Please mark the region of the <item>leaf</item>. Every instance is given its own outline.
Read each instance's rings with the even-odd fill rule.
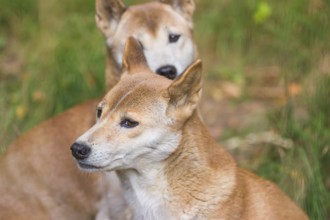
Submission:
[[[264,2],[259,2],[259,3],[256,10],[254,14],[254,21],[257,23],[263,23],[269,18],[272,13],[272,12],[271,8],[268,3]]]

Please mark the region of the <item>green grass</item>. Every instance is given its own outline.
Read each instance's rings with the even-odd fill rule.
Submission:
[[[22,67],[16,72],[1,73],[1,82],[0,86],[1,92],[7,94],[1,98],[1,111],[4,115],[0,118],[6,122],[1,124],[1,139],[8,143],[14,136],[11,131],[19,133],[29,128],[44,119],[61,112],[71,106],[84,100],[98,96],[104,91],[104,78],[105,58],[104,39],[96,28],[94,21],[94,2],[79,4],[77,10],[70,4],[62,10],[55,5],[55,9],[44,14],[37,10],[37,1],[31,1],[30,8],[20,9],[20,5],[13,3],[16,1],[11,1],[10,10],[6,7],[2,8],[5,12],[1,14],[0,21],[5,30],[0,33],[8,44],[2,49],[3,56],[11,55],[18,58],[13,65],[18,65],[22,62]],[[12,19],[7,18],[11,15]]]
[[[195,19],[195,35],[203,61],[208,80],[229,80],[243,87],[248,87],[250,82],[246,75],[247,68],[254,70],[261,67],[275,66],[279,68],[282,82],[287,85],[295,81],[304,88],[298,99],[288,96],[285,103],[269,113],[269,128],[275,130],[284,137],[293,140],[294,148],[281,154],[273,147],[260,154],[258,166],[252,167],[259,174],[276,182],[302,206],[312,219],[330,219],[330,185],[330,151],[329,147],[330,139],[330,93],[330,69],[321,67],[324,59],[330,56],[330,2],[323,0],[318,1],[300,0],[283,1],[239,0],[224,1],[212,0],[205,1],[197,0],[197,8]],[[6,146],[16,137],[41,121],[59,113],[76,104],[90,98],[100,96],[104,90],[104,77],[105,59],[104,40],[94,23],[94,1],[70,0],[65,3],[53,0],[0,1],[0,64],[0,148]],[[298,115],[302,108],[305,113],[303,118]],[[130,4],[142,1],[125,1]]]
[[[285,155],[282,159],[278,161],[278,174],[274,176],[270,175],[275,163],[268,163],[265,161],[260,170],[262,174],[279,183],[280,186],[288,192],[301,204],[313,219],[326,219],[329,217],[330,199],[329,188],[325,187],[325,183],[329,184],[330,158],[329,150],[330,136],[330,125],[329,121],[330,103],[330,75],[318,77],[315,81],[317,86],[312,94],[306,95],[306,99],[300,101],[302,103],[294,105],[293,101],[289,101],[285,107],[270,114],[270,119],[275,128],[284,136],[294,140],[294,148]],[[304,118],[296,116],[296,112],[303,102],[309,116]]]

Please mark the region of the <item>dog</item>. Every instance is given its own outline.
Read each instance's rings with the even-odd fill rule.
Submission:
[[[124,54],[123,65],[124,72],[118,84],[99,103],[97,112],[97,123],[79,137],[71,147],[73,156],[82,170],[93,172],[99,171],[108,172],[116,171],[124,188],[126,199],[133,211],[133,219],[158,220],[176,219],[180,220],[201,219],[251,219],[255,220],[274,219],[304,220],[309,218],[274,184],[246,171],[238,168],[232,156],[214,140],[202,122],[197,110],[197,105],[201,95],[202,83],[201,60],[196,61],[178,78],[172,81],[155,74],[148,66],[140,45],[134,38],[129,38]]]
[[[68,153],[69,147],[76,138],[95,123],[95,117],[93,113],[99,100],[91,100],[70,109],[61,114],[38,125],[11,144],[0,158],[0,219],[43,219],[79,220],[90,219],[123,219],[122,209],[124,201],[121,194],[118,178],[114,175],[85,174],[79,170]],[[197,52],[192,36],[192,18],[195,6],[193,1],[180,0],[164,1],[159,1],[126,7],[121,0],[96,0],[96,23],[105,37],[108,53],[106,71],[106,80],[107,88],[110,89],[119,81],[122,56],[126,39],[131,35],[137,38],[143,46],[152,69],[159,74],[172,79],[178,77],[183,70],[197,58]],[[103,195],[108,195],[105,199]]]
[[[153,2],[127,7],[119,0],[96,0],[96,24],[105,37],[109,55],[107,60],[106,77],[107,87],[111,88],[119,81],[121,69],[121,64],[124,46],[128,37],[132,36],[139,40],[144,49],[148,64],[153,71],[170,79],[174,79],[184,71],[186,67],[196,60],[198,56],[197,49],[192,37],[193,22],[192,18],[195,8],[195,4],[193,0],[161,0],[158,2]]]

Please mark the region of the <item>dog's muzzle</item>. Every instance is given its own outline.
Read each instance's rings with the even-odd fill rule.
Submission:
[[[83,144],[79,143],[74,143],[71,147],[71,151],[73,156],[78,160],[83,160],[87,158],[90,154],[91,152],[91,148]]]
[[[157,73],[160,75],[167,77],[167,78],[172,80],[176,78],[177,74],[177,70],[175,66],[171,65],[165,65],[167,66],[163,66],[157,69],[156,72]]]

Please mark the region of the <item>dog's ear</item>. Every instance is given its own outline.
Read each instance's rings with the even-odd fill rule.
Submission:
[[[202,85],[202,64],[201,60],[197,60],[186,69],[185,71],[178,79],[174,80],[168,88],[167,91],[169,98],[170,105],[176,109],[181,109],[181,114],[187,115],[191,114],[194,109],[196,109],[199,100],[201,95]]]
[[[112,36],[116,29],[119,21],[123,13],[125,12],[126,8],[125,4],[120,0],[96,0],[96,16],[95,14],[96,23],[98,27],[105,36],[108,37]]]
[[[142,69],[148,69],[148,65],[146,59],[144,55],[142,46],[138,40],[137,40],[133,37],[129,37],[126,43],[124,52],[123,56],[122,67],[122,72],[127,72],[131,74],[132,74]]]
[[[192,19],[195,9],[195,4],[194,0],[159,0],[160,2],[171,5],[171,6],[187,20],[192,24],[193,23],[193,19]]]

